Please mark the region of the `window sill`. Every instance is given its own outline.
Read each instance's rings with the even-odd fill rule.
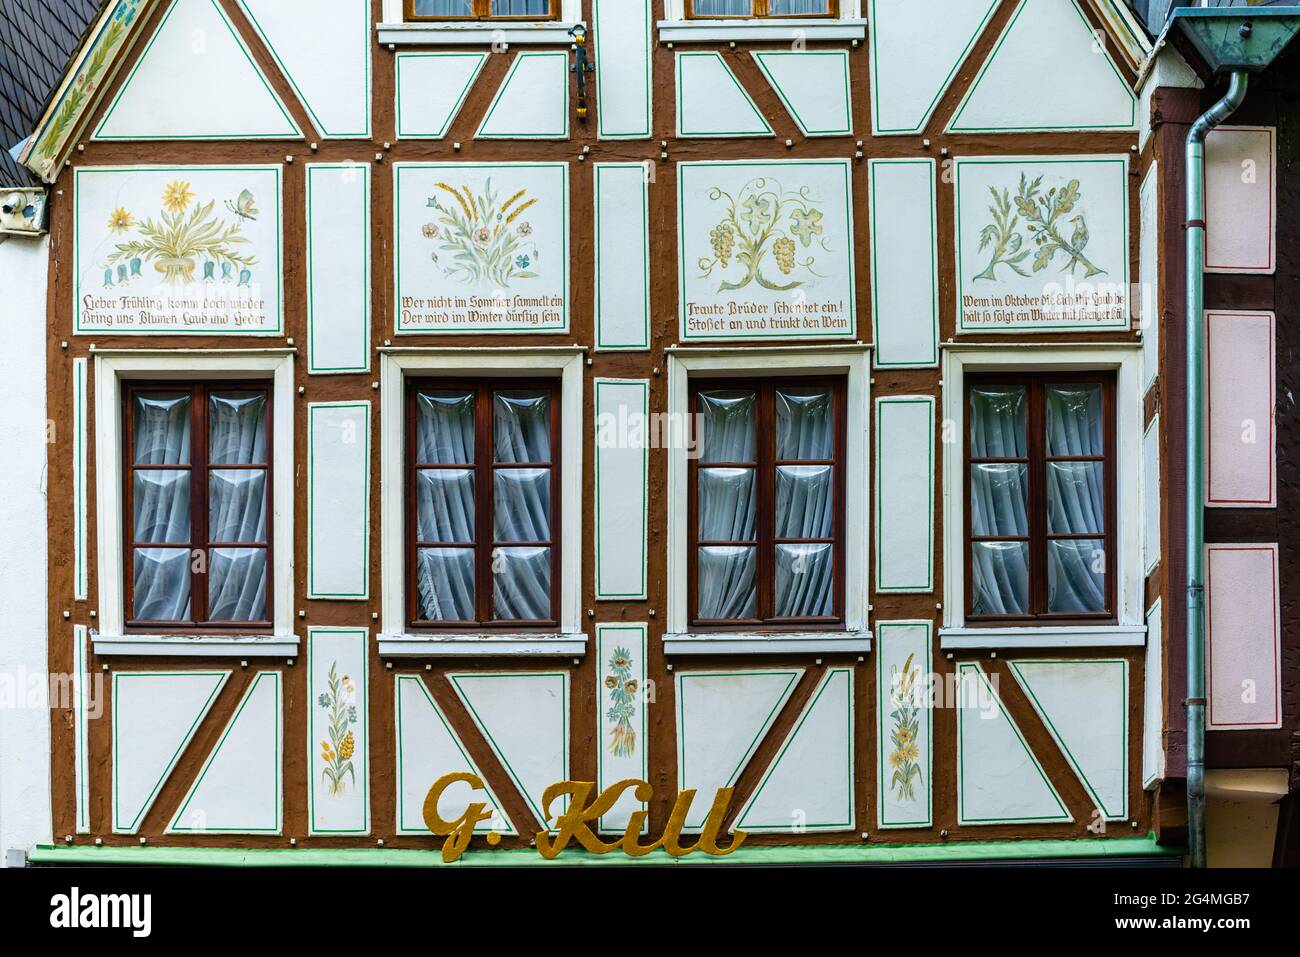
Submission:
[[[868,654],[871,649],[871,632],[854,632],[735,633],[687,633],[665,634],[663,641],[665,655],[756,654],[842,653]]]
[[[738,41],[787,41],[798,38],[809,40],[861,40],[865,38],[867,21],[863,19],[764,18],[760,20],[738,19],[703,19],[658,21],[659,42],[690,43],[704,43]]]
[[[983,628],[963,627],[940,629],[940,650],[1005,650],[1100,648],[1142,648],[1146,642],[1146,627],[1142,625],[1103,625],[1097,626],[994,627]]]
[[[299,638],[295,635],[109,635],[93,633],[92,638],[95,654],[100,656],[199,657],[297,657],[299,650]]]
[[[437,657],[580,657],[586,653],[587,637],[582,633],[513,634],[490,634],[456,633],[452,634],[388,634],[379,636],[378,647],[380,657],[432,658]]]
[[[381,23],[376,26],[379,43],[388,45],[445,44],[490,46],[502,42],[508,45],[537,45],[544,44],[569,46],[574,40],[568,33],[576,25],[586,25],[581,21],[468,21],[464,22],[403,22]]]

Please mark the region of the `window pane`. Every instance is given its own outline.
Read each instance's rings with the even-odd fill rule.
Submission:
[[[414,0],[414,11],[417,16],[450,17],[472,17],[472,0]]]
[[[1017,458],[1026,456],[1027,397],[1024,387],[1008,388],[991,387],[970,390],[971,454],[973,458]]]
[[[776,546],[775,590],[774,603],[775,614],[779,617],[824,617],[832,614],[833,556],[833,544],[789,545]]]
[[[756,615],[755,569],[756,565],[756,549],[752,547],[722,546],[709,546],[698,548],[697,570],[699,618],[707,620],[753,619]]]
[[[699,393],[699,413],[702,417],[699,460],[706,463],[725,462],[743,463],[755,461],[755,421],[757,400],[754,392],[724,391],[712,391]]]
[[[263,464],[267,463],[266,448],[266,397],[265,393],[240,392],[212,393],[209,398],[208,425],[209,464]]]
[[[474,448],[474,394],[466,391],[421,391],[416,395],[416,462],[431,464],[471,464],[475,461]]]
[[[185,621],[190,619],[190,550],[185,549],[141,548],[134,551],[133,564],[132,616],[134,620],[151,621]]]
[[[776,391],[776,459],[781,460],[825,460],[834,458],[833,396],[828,389],[781,389]]]
[[[750,469],[702,468],[698,471],[698,539],[702,541],[752,541],[755,537],[755,471]]]
[[[776,469],[776,538],[830,538],[833,533],[833,466],[783,466]]]
[[[490,13],[494,16],[545,16],[549,13],[549,0],[492,0]]]
[[[1027,511],[1028,467],[1020,463],[971,465],[971,531],[975,537],[1018,536],[1028,535]]]
[[[208,618],[213,621],[260,621],[266,618],[266,570],[267,550],[262,548],[217,548],[209,550]]]
[[[1106,611],[1105,588],[1106,555],[1104,539],[1092,540],[1048,541],[1048,612],[1062,612],[1093,613]]]
[[[1052,456],[1099,456],[1104,454],[1102,422],[1103,407],[1101,386],[1097,384],[1048,386],[1045,391],[1047,439],[1047,455]]]
[[[1103,484],[1104,466],[1102,462],[1048,462],[1046,468],[1048,499],[1048,532],[1071,534],[1096,533],[1104,533],[1104,488]]]
[[[186,470],[136,470],[133,477],[134,541],[144,543],[189,543],[191,534],[190,517],[190,472]]]
[[[471,470],[440,469],[418,471],[416,477],[416,538],[420,542],[469,543],[475,541],[474,523],[475,519],[474,474]]]
[[[420,619],[430,621],[472,621],[475,617],[475,583],[474,550],[468,549],[420,548],[417,557],[417,587]]]
[[[829,0],[770,0],[770,8],[772,16],[784,16],[818,14],[829,14]]]
[[[694,0],[693,11],[695,16],[701,17],[712,16],[752,16],[752,0]]]
[[[237,470],[212,470],[209,474],[209,542],[266,542],[266,471],[258,469]]]
[[[551,549],[547,547],[509,547],[495,549],[493,553],[493,591],[494,617],[499,620],[545,620],[551,618]]]
[[[976,615],[1025,615],[1028,609],[1028,542],[983,542],[972,544],[972,586],[975,593],[971,612]]]
[[[493,409],[495,461],[502,463],[538,463],[551,461],[551,440],[550,393],[543,391],[511,391],[494,393]]]
[[[494,540],[499,541],[522,542],[541,542],[550,540],[550,469],[500,469],[494,473]]]
[[[136,464],[162,465],[167,464],[190,465],[190,395],[158,393],[136,393],[133,404],[134,458]]]

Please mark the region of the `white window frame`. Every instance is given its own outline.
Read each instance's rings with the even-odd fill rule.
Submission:
[[[293,632],[294,584],[294,390],[294,349],[200,350],[100,349],[94,350],[94,422],[98,596],[98,629],[93,636],[96,655],[198,656],[296,656],[300,640]],[[260,379],[271,382],[273,473],[272,505],[273,551],[273,617],[271,634],[173,635],[164,631],[125,635],[125,587],[123,511],[123,383],[133,380],[221,381]]]
[[[1140,342],[1111,344],[1078,343],[1011,347],[1001,344],[944,344],[942,390],[943,412],[943,535],[944,585],[941,648],[953,650],[1108,647],[1142,647],[1145,643],[1144,572],[1142,550],[1143,520],[1140,481],[1142,473],[1143,402]],[[965,620],[965,525],[964,438],[966,426],[966,374],[1000,370],[1020,372],[1115,371],[1116,377],[1117,454],[1114,465],[1117,495],[1117,624],[1060,626],[967,626]]]
[[[867,22],[862,15],[863,0],[840,0],[839,18],[752,18],[722,19],[687,18],[685,0],[663,0],[664,19],[657,23],[660,42],[689,43],[710,43],[736,41],[789,41],[794,39],[852,41],[855,45],[866,37]]]
[[[667,361],[669,422],[683,424],[673,429],[674,435],[685,436],[690,413],[690,383],[692,378],[763,377],[795,379],[800,377],[846,375],[846,489],[862,491],[845,497],[845,624],[843,632],[689,632],[690,583],[688,579],[689,517],[689,478],[688,451],[684,441],[673,441],[668,451],[668,489],[667,518],[668,576],[667,618],[664,645],[666,654],[745,654],[853,652],[864,654],[870,651],[869,612],[869,570],[870,464],[868,434],[870,415],[870,347],[858,344],[811,347],[756,347],[738,348],[670,347]]]
[[[560,20],[525,20],[405,21],[404,0],[383,0],[383,22],[377,25],[379,43],[391,45],[427,44],[455,44],[495,46],[500,43],[508,45],[557,44],[568,45],[573,41],[568,32],[576,25],[584,25],[581,0],[561,0]]]
[[[579,346],[474,348],[386,347],[380,350],[381,492],[381,631],[378,650],[383,657],[546,656],[582,656],[587,646],[581,620],[583,419],[585,348]],[[474,379],[535,377],[560,381],[560,470],[561,497],[560,536],[560,628],[554,632],[509,634],[488,630],[478,634],[461,631],[408,633],[406,600],[405,445],[406,390],[408,377]]]

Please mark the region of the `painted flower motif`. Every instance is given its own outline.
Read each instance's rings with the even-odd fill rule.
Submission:
[[[119,207],[113,211],[108,222],[108,228],[114,232],[124,232],[135,225],[135,220],[132,214],[124,208]]]
[[[184,212],[195,197],[195,193],[191,190],[189,181],[175,180],[166,186],[163,193],[162,203],[171,213],[176,214]]]
[[[529,257],[525,255],[517,256],[515,261],[516,267],[522,270],[526,269],[531,265],[531,261]]]
[[[824,229],[821,223],[823,215],[820,211],[812,209],[799,209],[791,213],[791,220],[790,233],[797,237],[805,248],[810,246],[814,236],[822,234]]]
[[[516,231],[519,236],[524,237],[530,236],[534,229],[528,221],[523,221],[516,227]]]
[[[637,680],[631,680],[624,683],[624,691],[630,695],[636,693],[638,686]]]
[[[740,219],[750,227],[756,229],[763,227],[771,220],[772,212],[772,201],[765,195],[751,195],[743,204]]]
[[[619,683],[617,677],[610,675],[612,676],[607,676],[604,682],[606,688],[612,690],[618,687]]]
[[[626,657],[620,656],[615,656],[611,662],[611,667],[617,670],[623,670],[629,668],[631,663]]]
[[[328,694],[322,693],[317,697],[318,705],[323,708],[328,708],[330,705],[330,700]]]
[[[491,235],[489,229],[485,227],[479,227],[473,231],[473,241],[480,246],[485,246],[491,241]]]
[[[898,729],[896,736],[902,745],[909,742],[912,740],[912,732],[907,727],[902,727]]]
[[[422,232],[425,238],[430,239],[435,239],[439,234],[439,229],[437,225],[433,223],[425,223],[422,228]]]

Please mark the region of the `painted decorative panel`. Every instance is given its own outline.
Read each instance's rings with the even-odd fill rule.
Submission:
[[[73,630],[72,700],[74,724],[74,777],[76,833],[81,834],[90,833],[90,780],[88,731],[91,714],[96,704],[91,691],[93,684],[89,669],[89,629],[82,625],[74,625]]]
[[[1143,468],[1142,491],[1143,513],[1143,545],[1144,573],[1149,576],[1161,560],[1161,507],[1162,501],[1160,467],[1160,416],[1156,415],[1143,435]]]
[[[1280,616],[1277,544],[1211,544],[1206,547],[1207,711],[1208,730],[1249,730],[1281,727],[1281,679]]]
[[[602,351],[637,351],[650,349],[650,299],[649,182],[653,173],[646,163],[599,163],[593,165],[595,196],[595,299],[596,349]]]
[[[649,467],[649,380],[598,379],[593,382],[596,436],[595,501],[596,600],[645,600],[647,591],[648,491]]]
[[[938,363],[939,311],[936,180],[936,161],[924,159],[871,160],[868,165],[869,198],[871,230],[871,261],[874,361],[876,368],[936,367]]]
[[[848,50],[765,50],[752,52],[755,62],[805,136],[811,137],[852,136],[852,115]]]
[[[1130,259],[1128,157],[1123,155],[1059,157],[1027,156],[965,157],[955,160],[958,318],[958,332],[1030,332],[1127,330],[1129,326],[1129,265]]]
[[[282,706],[281,677],[279,671],[262,671],[255,676],[234,714],[180,806],[168,829],[168,833],[280,833],[282,817]]]
[[[1211,131],[1206,141],[1205,199],[1206,207],[1206,272],[1217,273],[1272,274],[1276,271],[1277,249],[1276,234],[1277,210],[1276,129],[1272,127],[1224,126]]]
[[[1163,620],[1162,599],[1157,599],[1146,613],[1147,635],[1143,699],[1144,703],[1142,765],[1143,787],[1147,788],[1165,776],[1165,762],[1163,737],[1165,713],[1163,679]]]
[[[647,689],[647,625],[643,623],[596,625],[596,660],[601,676],[597,686],[597,788],[602,791],[617,782],[631,778],[649,780],[647,752],[647,707],[653,700]],[[602,831],[623,833],[634,811],[646,808],[630,791],[623,793],[611,810],[600,818],[599,826]]]
[[[397,332],[410,332],[567,332],[569,323],[569,192],[567,163],[395,163]]]
[[[677,114],[676,131],[679,138],[713,138],[768,137],[775,135],[773,129],[720,54],[710,51],[678,51],[676,55]]]
[[[282,0],[240,0],[240,5],[297,94],[319,133],[326,138],[368,138],[371,134],[370,100],[371,58],[371,0],[312,0],[310,29],[304,29],[302,7]]]
[[[74,359],[72,364],[73,386],[73,454],[72,469],[74,492],[73,512],[74,532],[74,599],[80,601],[87,600],[89,582],[88,559],[88,511],[87,496],[89,476],[88,469],[88,406],[89,360],[83,357]]]
[[[308,599],[368,599],[370,475],[370,402],[308,403]]]
[[[925,828],[933,824],[933,704],[931,699],[932,651],[932,623],[928,621],[881,621],[876,626],[877,749],[877,825],[882,828]]]
[[[626,140],[649,139],[652,134],[652,106],[651,51],[654,39],[651,0],[592,0],[592,13],[595,41],[595,60],[602,66],[595,74],[597,98],[598,138],[604,140]]]
[[[1012,673],[1094,803],[1095,815],[1108,820],[1124,820],[1128,817],[1129,689],[1128,661],[1122,659],[1100,660],[1059,660],[1037,659],[1008,662]]]
[[[310,164],[306,165],[308,372],[312,374],[364,373],[370,369],[370,168],[364,164]]]
[[[77,168],[74,172],[74,319],[77,334],[149,335],[180,334],[279,335],[283,329],[282,277],[281,174],[280,166],[181,166],[151,167]]]
[[[935,398],[927,396],[892,396],[876,399],[876,590],[883,593],[930,592],[934,586],[934,522]]]
[[[781,747],[765,771],[755,791],[738,816],[735,828],[747,831],[790,833],[850,831],[855,827],[853,732],[854,725],[853,670],[850,666],[828,669]]]
[[[724,672],[676,672],[678,790],[695,789],[698,793],[685,818],[685,831],[700,830],[717,790],[733,786],[788,701],[805,669],[798,668]]]
[[[112,672],[113,765],[112,784],[112,828],[115,833],[134,834],[231,673],[227,670],[193,670],[187,671]]]
[[[468,754],[420,677],[413,675],[398,675],[394,681],[396,745],[397,833],[427,835],[429,831],[423,819],[423,807],[429,790],[438,779],[447,774],[469,772],[484,782],[484,792],[474,792],[466,782],[456,782],[442,793],[438,806],[439,815],[445,820],[455,820],[472,799],[486,804],[492,817],[475,825],[475,833],[497,832],[516,835],[517,831],[501,809],[502,805],[485,776]]]
[[[396,83],[396,131],[399,139],[414,138],[440,139],[445,136],[458,115],[472,87],[487,62],[489,54],[484,52],[421,51],[417,52],[400,52],[395,55]]]
[[[309,712],[307,741],[308,781],[308,824],[311,835],[364,835],[370,832],[368,633],[365,628],[312,627],[306,632]]]
[[[678,163],[679,281],[681,336],[684,341],[757,339],[806,339],[851,337],[855,332],[855,300],[851,168],[848,160],[700,162]]]
[[[873,136],[921,134],[958,71],[996,10],[999,0],[928,0],[925,16],[918,16],[915,0],[870,0],[869,23]]]
[[[478,673],[447,674],[448,679],[540,826],[548,826],[542,807],[542,793],[551,784],[569,779],[569,676],[567,672],[526,673],[522,672]],[[568,808],[566,796],[551,807],[551,823]]]
[[[213,139],[299,139],[302,133],[254,60],[251,53],[217,0],[175,0],[108,108],[93,137],[98,140]]]
[[[519,52],[492,101],[476,134],[476,139],[517,139],[560,140],[569,138],[569,56],[567,51]]]
[[[1010,132],[1135,130],[1137,126],[1137,99],[1095,29],[1076,0],[1023,0],[949,123],[952,132]]]
[[[1276,360],[1275,315],[1270,312],[1227,312],[1211,311],[1206,313],[1207,415],[1206,465],[1207,469],[1206,502],[1207,507],[1240,508],[1276,508]]]
[[[1142,334],[1143,382],[1144,394],[1159,375],[1160,311],[1160,271],[1159,248],[1160,235],[1158,166],[1153,162],[1140,187],[1139,200],[1140,230],[1139,250],[1140,326]]]
[[[1070,822],[1072,817],[980,666],[975,663],[958,663],[957,738],[958,824],[962,826],[1019,823],[1049,823]]]

